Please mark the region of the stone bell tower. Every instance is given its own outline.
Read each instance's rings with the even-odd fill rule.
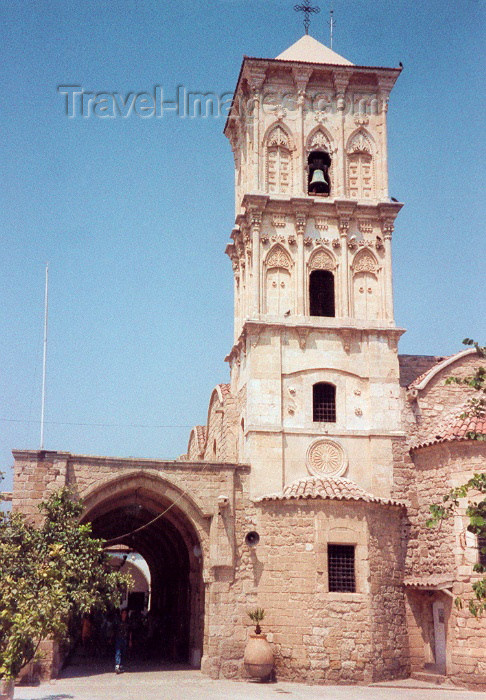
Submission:
[[[227,250],[234,269],[234,345],[227,358],[231,367],[231,390],[238,399],[239,421],[239,460],[252,464],[252,496],[280,491],[286,483],[310,475],[328,477],[345,476],[378,496],[390,493],[392,473],[391,440],[400,433],[397,343],[402,331],[395,326],[393,315],[391,245],[394,220],[402,205],[391,200],[388,193],[386,120],[389,95],[401,69],[356,66],[306,34],[275,59],[244,58],[225,131],[234,153],[236,221]]]

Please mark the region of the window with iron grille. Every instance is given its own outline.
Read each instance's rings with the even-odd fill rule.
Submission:
[[[478,543],[478,563],[484,567],[486,567],[486,536],[478,535],[477,541]]]
[[[342,545],[328,544],[328,570],[329,592],[356,592],[355,577],[355,545]]]
[[[331,384],[321,382],[313,385],[313,422],[336,422],[336,387]]]

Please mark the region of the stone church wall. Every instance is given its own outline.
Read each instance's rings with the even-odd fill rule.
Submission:
[[[237,562],[234,580],[216,580],[212,587],[209,615],[208,655],[203,661],[203,670],[213,677],[234,677],[244,673],[242,658],[247,635],[252,629],[246,612],[256,606],[266,609],[262,627],[273,647],[276,658],[276,674],[278,678],[311,682],[367,682],[382,678],[405,677],[408,672],[408,643],[405,625],[405,606],[401,578],[403,554],[400,537],[401,519],[400,509],[368,504],[317,500],[310,502],[257,502],[253,517],[243,512],[236,529],[243,527],[237,539]],[[327,543],[354,543],[356,548],[357,593],[330,593],[328,589]],[[245,527],[256,528],[261,538],[257,547],[250,549],[243,544]]]

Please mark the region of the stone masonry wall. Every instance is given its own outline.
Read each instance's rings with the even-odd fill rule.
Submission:
[[[401,577],[402,552],[400,538],[400,509],[350,502],[318,501],[310,502],[264,502],[257,504],[254,516],[248,519],[248,510],[241,514],[240,525],[257,529],[261,539],[257,547],[250,549],[244,544],[237,545],[236,577],[233,581],[218,580],[212,588],[209,616],[218,627],[211,627],[208,658],[202,668],[214,676],[236,676],[243,672],[241,662],[246,636],[252,630],[246,611],[257,606],[266,610],[263,628],[275,650],[277,678],[313,682],[367,682],[377,678],[405,677],[409,669],[405,622],[405,609]],[[327,566],[327,543],[356,543],[357,593],[330,593],[328,589]],[[233,626],[231,632],[226,628],[221,613],[226,610],[232,610]],[[237,537],[237,543],[244,542],[244,530]]]

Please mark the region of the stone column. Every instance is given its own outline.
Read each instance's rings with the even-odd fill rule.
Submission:
[[[349,259],[348,252],[347,237],[349,230],[349,218],[345,217],[340,217],[339,222],[339,228],[341,255],[341,272],[340,277],[341,281],[340,290],[340,294],[341,298],[340,303],[340,307],[337,314],[343,318],[351,315],[350,303],[349,274]]]
[[[305,313],[305,289],[306,285],[305,278],[304,249],[304,237],[307,218],[305,214],[301,213],[297,213],[295,217],[297,240],[297,303],[296,314],[303,316]]]
[[[253,127],[252,131],[253,139],[253,144],[252,183],[248,183],[249,187],[247,189],[257,192],[260,190],[260,175],[261,137],[261,124],[262,118],[260,106],[262,95],[261,90],[264,84],[266,72],[264,68],[253,66],[247,67],[247,78],[252,94],[252,111]]]
[[[338,155],[337,160],[338,160],[334,185],[335,191],[335,196],[341,197],[345,197],[346,170],[345,147],[345,109],[346,105],[345,94],[347,86],[349,82],[350,74],[346,71],[339,70],[333,72],[333,80],[336,93],[336,104],[337,110],[341,113],[339,142],[337,148]]]
[[[384,298],[385,318],[391,321],[394,319],[393,304],[393,290],[392,267],[392,262],[391,241],[394,228],[394,221],[390,219],[384,221],[382,227],[384,242],[385,255],[384,256],[384,284],[383,282]]]
[[[295,191],[297,196],[307,195],[306,178],[304,177],[306,164],[305,159],[305,98],[307,85],[312,73],[312,69],[301,67],[293,67],[292,71],[295,85],[298,93],[297,103],[299,112],[297,127],[296,132],[298,147],[296,162],[296,170],[299,176],[297,187]]]
[[[252,278],[251,307],[250,306],[251,314],[257,319],[261,313],[260,304],[261,275],[260,264],[260,235],[262,219],[262,212],[258,211],[251,211],[249,215],[249,226],[251,234],[251,254],[252,258],[251,262]]]
[[[381,120],[381,157],[380,161],[381,199],[387,200],[389,196],[388,188],[387,135],[387,115],[390,91],[395,81],[382,77],[379,78],[379,94],[378,92]]]

